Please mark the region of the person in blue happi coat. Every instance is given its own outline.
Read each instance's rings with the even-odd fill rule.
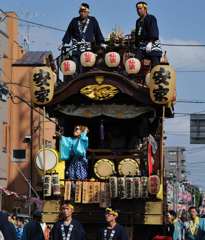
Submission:
[[[112,209],[113,208],[106,208],[105,213],[106,226],[105,227],[100,229],[97,236],[97,240],[128,240],[128,236],[126,231],[124,227],[121,225],[117,223],[118,213],[117,211]]]
[[[98,46],[99,45],[104,43],[104,38],[100,29],[99,24],[95,17],[91,16],[89,16],[90,8],[88,4],[86,3],[82,3],[79,10],[79,17],[76,17],[72,19],[62,40],[63,44],[68,44],[72,41],[80,42],[83,40],[86,42],[91,43],[95,42]]]
[[[152,68],[156,65],[160,64],[160,59],[162,55],[162,51],[159,39],[159,31],[156,17],[150,14],[148,14],[148,5],[145,1],[141,1],[136,4],[136,9],[139,16],[139,17],[136,22],[135,35],[136,57],[140,60],[147,58],[151,60]]]
[[[73,180],[80,179],[86,179],[88,175],[88,160],[86,154],[88,147],[88,137],[87,135],[88,131],[88,127],[78,125],[74,128],[73,137],[69,137],[61,136],[60,139],[60,151],[61,159],[67,161],[68,164],[66,164],[65,173],[65,178],[68,179],[68,178]]]
[[[190,219],[185,225],[185,239],[188,240],[205,240],[205,219],[199,217],[197,212],[196,207],[192,206],[194,207],[190,207],[189,210]]]
[[[182,240],[182,236],[183,228],[181,220],[177,217],[177,213],[173,210],[170,210],[168,213],[167,219],[169,224],[168,227],[168,235],[172,237],[173,240]]]

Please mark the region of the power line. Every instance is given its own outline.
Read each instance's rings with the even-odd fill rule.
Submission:
[[[163,46],[178,47],[205,47],[205,44],[177,44],[165,43],[160,44]]]
[[[9,18],[11,18],[19,20],[21,22],[27,23],[33,25],[40,27],[41,27],[57,31],[64,32],[66,31],[63,29],[58,28],[53,26],[47,25],[44,24],[31,21],[21,18],[8,15],[6,12],[1,9],[0,10],[3,14]]]
[[[46,24],[31,21],[21,18],[17,17],[9,16],[4,10],[0,9],[1,12],[6,16],[10,18],[13,18],[19,20],[19,21],[34,25],[45,28],[57,31],[64,32],[66,31],[63,29],[48,25],[44,25]],[[173,47],[205,47],[205,44],[179,44],[175,43],[177,44],[167,43],[161,43],[162,46]]]
[[[180,99],[175,102],[180,103],[187,103],[200,104],[204,104],[205,102],[205,100],[190,100]]]

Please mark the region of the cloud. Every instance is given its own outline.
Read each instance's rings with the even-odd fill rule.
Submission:
[[[163,46],[163,50],[167,50],[168,57],[170,62],[176,69],[183,70],[183,69],[188,70],[201,70],[205,69],[205,47],[185,47]],[[192,40],[171,39],[163,39],[162,37],[161,42],[164,43],[176,44],[185,45],[201,45],[202,43]]]

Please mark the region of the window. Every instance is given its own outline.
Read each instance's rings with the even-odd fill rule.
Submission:
[[[24,149],[14,149],[13,152],[13,162],[22,162],[26,160],[26,150]]]

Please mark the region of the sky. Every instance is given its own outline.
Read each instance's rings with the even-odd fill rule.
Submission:
[[[149,12],[157,17],[160,33],[160,38],[162,43],[180,44],[205,44],[205,31],[203,25],[205,21],[204,8],[205,10],[205,0],[148,0]],[[205,190],[205,145],[190,145],[189,134],[189,114],[183,115],[178,113],[205,113],[205,103],[200,104],[182,103],[177,102],[175,106],[176,118],[167,120],[165,126],[168,146],[182,146],[186,148],[187,169],[188,179],[194,184]],[[205,87],[205,47],[165,47],[162,49],[167,50],[170,64],[177,70],[177,100],[200,100],[205,101],[204,91]],[[64,30],[66,29],[69,22],[73,17],[78,15],[79,7],[82,1],[76,0],[29,0],[0,0],[0,8],[5,11],[15,11],[20,18],[55,27]],[[134,29],[137,16],[135,8],[136,1],[132,0],[87,0],[90,6],[91,11],[91,15],[95,16],[98,20],[104,36],[107,37],[109,32],[118,27],[126,34]],[[24,38],[28,39],[30,50],[52,50],[56,57],[59,53],[57,49],[61,42],[64,32],[29,25],[21,22],[19,32],[20,43]]]

